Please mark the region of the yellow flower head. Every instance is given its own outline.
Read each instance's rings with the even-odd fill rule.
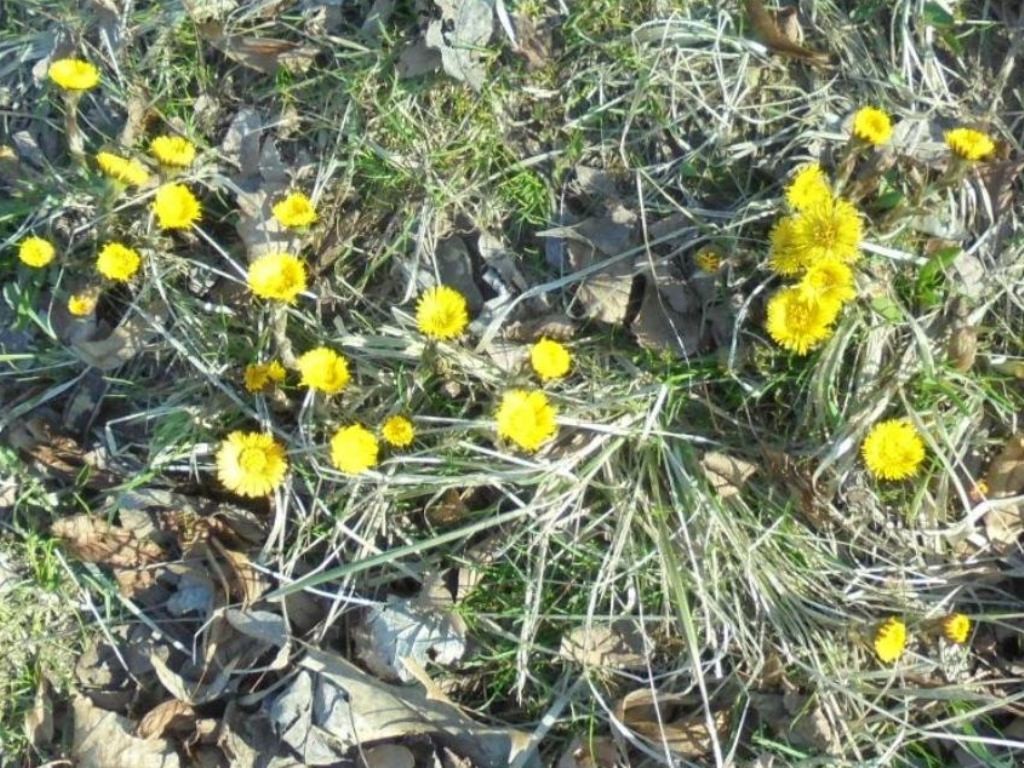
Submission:
[[[231,492],[248,497],[260,497],[268,495],[281,483],[288,469],[288,464],[284,449],[270,434],[236,431],[230,434],[221,444],[216,456],[216,461],[219,481]]]
[[[85,317],[92,314],[97,304],[98,298],[94,290],[70,295],[68,300],[67,307],[70,314],[76,317]]]
[[[863,226],[857,210],[849,201],[837,199],[821,201],[807,206],[795,218],[793,235],[797,249],[803,253],[804,262],[808,266],[822,259],[832,257],[851,264],[858,259]]]
[[[808,266],[806,253],[797,237],[796,216],[785,216],[779,220],[773,228],[770,237],[770,251],[768,265],[776,274],[784,276],[795,276],[801,274]]]
[[[704,247],[694,257],[694,263],[697,268],[704,272],[709,274],[717,272],[721,267],[723,260],[722,255],[715,249],[711,247]]]
[[[168,184],[159,188],[154,198],[153,209],[160,227],[166,229],[184,229],[189,227],[201,217],[201,206],[199,202],[189,189],[181,184]]]
[[[831,324],[841,308],[839,304],[809,299],[798,286],[791,286],[780,290],[770,299],[767,308],[766,330],[775,342],[784,348],[799,355],[805,355],[832,334]]]
[[[905,624],[895,617],[890,617],[877,629],[874,641],[874,648],[877,655],[883,663],[893,663],[901,657],[905,649],[907,640],[907,630]]]
[[[825,174],[818,163],[809,163],[799,168],[785,191],[786,202],[796,211],[800,211],[812,205],[830,201],[832,197],[832,192]]]
[[[194,161],[196,154],[196,148],[194,144],[182,137],[166,135],[162,135],[153,139],[150,145],[150,152],[162,165],[180,167],[188,167]]]
[[[266,390],[270,385],[284,381],[286,373],[282,365],[275,360],[269,363],[251,364],[246,366],[243,376],[245,388],[252,393],[257,393]]]
[[[943,634],[948,641],[957,644],[964,644],[968,638],[971,628],[971,621],[967,616],[961,613],[953,613],[944,619],[942,623]]]
[[[348,384],[350,377],[348,364],[345,358],[328,348],[324,347],[317,347],[303,354],[297,362],[301,377],[301,384],[315,390],[321,391],[327,394],[335,394],[341,392]]]
[[[976,161],[984,159],[995,151],[995,145],[993,141],[987,134],[973,129],[961,127],[946,132],[944,137],[947,145],[954,154],[969,161]]]
[[[118,242],[112,242],[104,245],[99,253],[96,264],[96,268],[104,277],[116,281],[127,281],[133,277],[138,270],[141,263],[141,258],[138,252]]]
[[[43,238],[36,236],[30,236],[20,242],[18,252],[18,258],[28,266],[38,268],[44,267],[55,259],[56,252],[53,244]]]
[[[381,427],[381,437],[390,445],[401,448],[409,446],[413,441],[415,437],[415,429],[413,423],[408,419],[399,415],[388,418]]]
[[[347,427],[340,428],[331,439],[331,461],[338,470],[353,475],[359,474],[377,465],[378,461],[379,445],[376,437],[368,430],[360,425],[352,425]]]
[[[925,446],[919,434],[912,424],[906,419],[893,419],[878,423],[871,429],[862,446],[862,453],[866,466],[873,476],[886,480],[899,480],[913,476],[917,471],[925,456]]]
[[[834,258],[826,258],[810,266],[804,274],[798,285],[806,298],[828,304],[833,303],[843,304],[855,298],[854,278],[852,269],[846,264]]]
[[[530,354],[531,365],[539,377],[544,381],[561,378],[567,375],[571,366],[571,355],[568,349],[559,342],[547,339],[542,339],[532,346]]]
[[[496,415],[498,435],[511,441],[526,451],[535,451],[555,436],[557,428],[555,420],[557,412],[542,391],[511,390],[504,394]]]
[[[876,146],[884,144],[892,137],[892,123],[886,112],[871,106],[865,106],[858,110],[854,116],[853,125],[853,135],[857,138]]]
[[[317,220],[317,215],[311,200],[304,194],[300,192],[295,192],[288,195],[273,206],[273,213],[277,221],[286,228],[296,228],[308,226]]]
[[[247,279],[250,288],[256,296],[263,298],[291,302],[306,288],[306,272],[302,261],[293,255],[284,253],[271,253],[256,259],[249,267]]]
[[[469,322],[467,302],[460,292],[448,286],[441,285],[428,289],[418,301],[416,319],[419,330],[428,337],[441,340],[451,339],[460,335],[465,329]]]
[[[111,152],[99,152],[96,156],[97,165],[105,175],[117,181],[127,185],[140,186],[146,183],[150,179],[150,174],[144,165],[137,160],[125,158]]]
[[[98,69],[91,63],[80,59],[72,58],[63,58],[52,62],[48,70],[49,79],[63,89],[71,91],[83,91],[91,89],[98,85],[100,78]]]

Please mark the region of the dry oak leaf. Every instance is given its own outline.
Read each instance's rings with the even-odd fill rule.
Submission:
[[[608,624],[597,624],[576,628],[562,637],[559,655],[566,660],[580,664],[586,667],[600,667],[625,669],[642,667],[647,664],[648,658],[645,639],[634,621],[624,619]]]
[[[63,541],[68,548],[80,559],[87,562],[104,564],[119,569],[136,568],[164,561],[166,557],[161,547],[153,542],[140,540],[130,531],[110,524],[99,518],[83,514],[55,521],[51,528],[52,533]]]
[[[999,455],[992,461],[986,474],[985,481],[988,487],[987,497],[993,500],[1004,499],[1019,495],[1024,491],[1024,433],[1018,433],[1008,439]],[[1015,545],[1024,527],[1023,507],[1019,504],[994,507],[984,515],[984,523],[989,540],[1000,549],[1007,549]]]
[[[756,465],[741,459],[723,453],[711,451],[705,454],[700,460],[700,464],[710,484],[722,499],[738,496],[743,487],[752,475],[756,473],[758,469]]]
[[[73,702],[74,728],[71,755],[75,760],[76,768],[182,768],[180,758],[169,741],[162,739],[142,739],[131,735],[132,725],[127,719],[98,708],[87,697],[77,696]]]
[[[191,732],[196,722],[196,714],[192,706],[176,699],[170,699],[157,705],[146,714],[139,722],[137,729],[137,735],[144,739],[159,738],[168,732],[181,734]]]
[[[677,694],[652,693],[649,689],[639,689],[626,695],[616,706],[616,718],[637,734],[685,758],[698,758],[708,754],[713,750],[716,737],[720,742],[728,733],[730,718],[728,710],[717,710],[712,713],[714,733],[710,730],[707,717],[703,709],[685,715],[676,712],[687,697]]]

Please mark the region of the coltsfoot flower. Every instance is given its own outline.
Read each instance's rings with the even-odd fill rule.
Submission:
[[[178,167],[188,167],[194,161],[196,154],[196,148],[194,144],[183,137],[167,135],[162,135],[153,139],[150,145],[150,152],[162,165]]]
[[[72,316],[79,317],[85,317],[91,315],[95,309],[98,299],[95,291],[87,291],[73,294],[69,297],[67,305],[68,311]]]
[[[327,347],[318,347],[304,353],[297,361],[302,385],[329,395],[341,392],[349,384],[350,376],[347,360],[342,356]]]
[[[907,419],[892,419],[877,423],[870,431],[862,446],[862,455],[868,469],[874,476],[884,480],[901,480],[915,475],[925,456],[925,446],[915,427]]]
[[[799,168],[785,191],[786,202],[796,211],[800,211],[812,205],[830,201],[833,195],[827,179],[819,163],[809,163]]]
[[[97,165],[104,174],[117,181],[127,185],[140,186],[146,183],[150,178],[149,172],[143,164],[137,160],[122,157],[110,152],[99,152],[96,156]]]
[[[884,144],[892,137],[892,125],[891,120],[887,113],[882,110],[872,106],[865,106],[858,110],[854,116],[853,125],[853,134],[856,138],[876,146]]]
[[[890,617],[877,629],[874,641],[874,649],[879,659],[884,663],[894,663],[903,655],[907,640],[907,633],[906,624],[894,617]]]
[[[291,302],[306,288],[306,272],[303,262],[295,256],[287,253],[271,253],[254,260],[249,268],[247,278],[248,285],[255,295],[261,298]]]
[[[317,214],[311,200],[304,194],[300,192],[293,192],[274,205],[272,209],[275,219],[283,226],[287,228],[298,228],[307,226],[314,223],[317,219]]]
[[[419,330],[431,339],[445,340],[457,337],[465,330],[469,322],[467,302],[461,293],[445,284],[426,290],[418,302],[416,318]]]
[[[944,137],[947,145],[955,155],[969,161],[978,161],[988,158],[995,150],[995,145],[993,141],[987,134],[970,128],[962,127],[947,131]]]
[[[166,229],[185,229],[198,221],[201,215],[201,206],[199,201],[187,187],[181,184],[168,184],[159,188],[153,202],[153,209],[160,227]]]
[[[791,286],[780,290],[769,300],[767,308],[766,329],[773,340],[785,349],[800,355],[806,355],[815,347],[830,337],[833,331],[831,325],[840,310],[841,305],[808,298],[798,286]]]
[[[966,642],[969,636],[971,628],[971,622],[969,618],[962,613],[953,613],[944,619],[942,625],[943,634],[949,642],[957,644],[962,644]]]
[[[217,453],[216,460],[219,481],[231,492],[248,497],[260,497],[268,495],[282,482],[288,468],[284,449],[270,434],[234,431],[223,441]]]
[[[537,450],[555,436],[557,430],[556,419],[557,411],[542,391],[511,390],[504,394],[496,415],[497,431],[500,436],[514,443],[524,450],[532,452]]]
[[[97,258],[96,267],[100,274],[111,280],[122,282],[130,280],[137,272],[141,263],[141,257],[137,251],[119,242],[111,242],[104,245],[100,251]]]
[[[716,272],[720,269],[723,262],[723,257],[717,250],[711,247],[704,247],[694,257],[694,263],[697,268],[706,273],[711,274]]]
[[[285,369],[277,360],[266,363],[259,363],[246,366],[243,376],[244,387],[251,393],[262,392],[272,385],[284,381],[286,374]]]
[[[376,437],[368,430],[360,425],[352,425],[339,429],[331,439],[331,461],[338,470],[348,474],[357,475],[377,465],[378,461],[379,445]]]
[[[385,442],[392,446],[402,448],[411,445],[415,437],[415,428],[413,424],[409,419],[399,415],[395,415],[387,419],[381,427],[381,435]]]
[[[52,262],[56,255],[56,251],[52,243],[45,239],[37,236],[29,236],[20,242],[18,250],[18,259],[28,266],[36,268],[42,268]]]
[[[530,357],[532,368],[543,381],[547,381],[561,378],[567,375],[571,367],[571,354],[567,348],[559,342],[548,339],[542,339],[531,347]]]
[[[796,216],[785,216],[777,221],[770,234],[770,249],[768,263],[769,268],[777,274],[790,277],[799,275],[808,268],[808,256],[797,236]]]
[[[859,247],[863,232],[863,225],[857,209],[848,200],[836,199],[816,202],[805,207],[795,218],[793,236],[796,249],[803,254],[803,260],[807,267],[826,258],[835,258],[847,263],[852,263],[860,257]]]
[[[822,302],[826,304],[844,304],[852,300],[856,295],[853,272],[848,265],[834,258],[828,258],[811,265],[804,274],[798,285],[804,296],[810,300]]]
[[[70,91],[83,91],[91,89],[98,85],[100,80],[99,70],[90,62],[75,58],[62,58],[52,62],[48,69],[48,78],[63,89]]]

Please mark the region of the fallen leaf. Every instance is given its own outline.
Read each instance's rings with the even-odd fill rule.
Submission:
[[[655,693],[645,688],[628,693],[616,706],[616,718],[636,733],[663,747],[685,758],[695,758],[705,756],[713,750],[714,741],[703,709],[693,713],[685,714],[677,712],[684,697],[678,694]],[[730,719],[728,710],[718,710],[711,713],[716,737],[721,741],[728,733]]]
[[[132,313],[106,337],[86,339],[75,337],[70,340],[71,349],[87,364],[104,371],[113,370],[127,363],[143,350],[159,332],[141,313]],[[162,304],[157,304],[146,308],[146,314],[160,321],[162,314]]]
[[[954,368],[961,372],[967,372],[972,368],[976,359],[978,336],[975,328],[968,325],[957,325],[952,332],[947,347],[947,354]]]
[[[749,462],[723,453],[711,451],[705,454],[700,461],[700,465],[713,489],[724,499],[738,495],[751,476],[757,472],[758,466]]]
[[[181,675],[171,670],[159,656],[151,654],[149,660],[152,665],[157,677],[164,686],[177,700],[192,706],[199,706],[216,700],[226,693],[231,682],[231,673],[233,669],[233,664],[224,667],[213,680],[208,683],[187,680]]]
[[[555,768],[617,768],[621,765],[625,765],[618,748],[613,739],[606,737],[592,737],[585,741],[579,738],[574,739],[558,761]]]
[[[136,568],[164,561],[166,556],[162,548],[154,542],[140,540],[131,532],[90,515],[82,514],[55,521],[50,530],[80,559],[87,562],[100,563],[116,568]]]
[[[988,488],[987,497],[992,500],[1003,499],[1019,495],[1024,491],[1024,433],[1017,433],[1008,439],[999,455],[990,464],[985,477],[985,482]],[[1020,504],[1005,506],[997,506],[986,513],[984,519],[987,536],[999,551],[1006,551],[1015,546],[1024,528],[1024,518]]]
[[[132,725],[127,719],[95,707],[87,697],[76,696],[72,703],[74,719],[73,741],[71,754],[75,759],[77,768],[182,768],[179,756],[169,741],[162,739],[142,739],[131,735]]]
[[[429,662],[443,666],[452,664],[462,658],[465,652],[465,626],[461,618],[447,610],[392,596],[385,604],[367,609],[353,631],[356,656],[375,674],[386,680],[408,682],[413,679],[401,660],[411,658],[421,664]]]
[[[168,732],[181,735],[191,732],[196,722],[196,714],[193,708],[189,705],[176,699],[170,699],[157,705],[143,716],[138,725],[136,732],[139,737],[144,739],[161,738]]]
[[[506,341],[535,342],[543,338],[564,341],[572,339],[576,332],[576,324],[563,313],[552,313],[535,318],[530,318],[510,323],[502,329],[501,335]]]
[[[320,51],[317,47],[280,39],[224,34],[224,25],[217,21],[205,21],[196,24],[197,29],[203,38],[229,58],[243,65],[266,74],[275,75],[280,68],[291,73],[302,73],[308,70]]]
[[[434,0],[440,11],[440,18],[432,19],[427,28],[424,39],[427,46],[440,52],[442,67],[451,76],[470,85],[476,92],[482,89],[486,72],[480,53],[491,37],[494,23],[493,0]]]
[[[820,65],[827,64],[829,60],[828,54],[809,49],[795,43],[786,37],[764,6],[763,0],[746,0],[746,9],[752,25],[763,43],[772,50],[778,53],[800,59],[812,64]]]
[[[433,255],[434,265],[441,284],[448,285],[456,289],[466,298],[471,314],[476,314],[483,305],[483,299],[473,273],[473,263],[468,248],[461,237],[453,236],[439,242]]]
[[[769,726],[775,735],[787,741],[790,745],[799,749],[813,749],[824,752],[836,751],[839,747],[835,732],[823,710],[813,697],[795,692],[789,692],[785,694],[773,694],[751,693],[751,704],[761,717]]]
[[[577,628],[562,636],[559,654],[563,659],[588,667],[600,667],[622,669],[643,667],[649,662],[645,638],[634,621],[623,619],[609,624],[597,624]]]
[[[442,65],[441,55],[437,50],[430,48],[424,40],[419,40],[404,49],[399,58],[397,65],[397,71],[400,78],[405,79],[418,77],[437,71]]]
[[[24,720],[24,728],[27,741],[36,749],[42,749],[52,741],[54,736],[53,707],[48,683],[44,677],[40,676],[37,684],[32,707],[26,712]]]
[[[363,758],[366,768],[415,768],[416,760],[412,752],[407,748],[398,744],[385,744],[369,748],[363,751]]]
[[[431,735],[456,752],[471,759],[477,768],[504,768],[530,745],[528,734],[513,730],[488,726],[474,721],[435,690],[427,691],[416,685],[391,685],[374,679],[341,657],[311,648],[300,664],[320,679],[317,685],[329,688],[315,698],[314,722],[349,748],[369,741],[390,740],[419,735]],[[328,696],[329,691],[340,692]]]

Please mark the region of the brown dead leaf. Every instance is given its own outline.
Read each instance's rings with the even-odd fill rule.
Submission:
[[[87,486],[95,488],[108,488],[119,483],[120,479],[103,468],[100,454],[93,451],[88,452],[74,439],[59,432],[47,419],[37,416],[33,416],[23,419],[15,419],[8,426],[6,436],[9,445],[37,463],[43,471],[76,482],[82,477]]]
[[[196,25],[201,36],[230,59],[250,68],[273,76],[280,68],[291,73],[302,73],[308,70],[320,51],[317,47],[284,40],[237,35],[225,35],[223,25],[215,21],[206,21]]]
[[[416,762],[414,755],[408,748],[398,744],[383,744],[363,750],[362,756],[364,768],[415,768]]]
[[[55,521],[50,529],[78,558],[87,562],[100,563],[116,568],[137,568],[166,560],[166,555],[160,546],[152,542],[139,540],[132,532],[110,524],[100,518],[83,514]]]
[[[623,669],[644,667],[648,662],[645,639],[634,621],[624,619],[610,624],[598,624],[576,628],[562,637],[559,654],[563,659],[588,667],[601,667]]]
[[[159,704],[149,711],[139,722],[136,733],[139,737],[144,739],[161,738],[167,733],[182,735],[192,732],[196,722],[196,713],[190,705],[175,699],[170,699]]]
[[[687,358],[699,351],[702,335],[700,313],[683,314],[675,309],[672,303],[673,296],[665,294],[649,279],[640,308],[630,327],[636,336],[639,344],[645,348],[677,355]]]
[[[788,38],[765,8],[763,0],[746,0],[746,9],[752,25],[761,41],[770,49],[783,55],[799,59],[815,65],[825,65],[830,61],[827,53],[815,51],[798,44]],[[792,35],[792,24],[790,31]]]
[[[802,749],[813,749],[825,752],[836,751],[839,746],[836,734],[822,708],[813,697],[795,692],[783,694],[771,694],[751,693],[751,702],[753,707],[776,735],[784,739],[794,747]]]
[[[1003,499],[1019,495],[1024,491],[1024,433],[1017,433],[1008,440],[1000,453],[989,466],[985,479],[988,490],[987,497],[992,500]],[[1021,505],[997,506],[985,514],[984,522],[988,538],[999,550],[1003,551],[1015,546],[1024,528]]]
[[[553,313],[539,317],[512,322],[503,328],[501,334],[503,339],[510,341],[529,342],[535,342],[542,338],[564,341],[570,340],[575,335],[576,327],[572,320],[563,313]]]
[[[625,764],[622,760],[619,750],[613,739],[606,737],[593,737],[586,740],[578,738],[574,739],[558,761],[555,768],[613,768]]]
[[[103,371],[113,370],[125,364],[137,355],[159,333],[142,314],[132,313],[115,330],[104,338],[87,339],[71,338],[70,344],[73,351],[86,363]],[[155,304],[146,308],[146,315],[159,319],[162,315],[163,304]]]
[[[32,707],[25,714],[24,723],[25,735],[30,744],[36,749],[41,749],[53,740],[54,732],[53,715],[52,711],[53,707],[48,683],[44,677],[40,677],[37,685]]]
[[[967,325],[961,325],[953,329],[947,347],[947,354],[954,368],[961,372],[967,372],[973,367],[977,354],[978,335],[974,327]]]
[[[131,723],[127,719],[95,707],[88,698],[79,696],[73,700],[74,728],[71,754],[75,759],[77,768],[181,768],[181,763],[178,755],[171,743],[163,739],[142,739],[131,735]]]
[[[227,566],[229,577],[229,582],[232,588],[232,597],[247,606],[257,601],[266,591],[270,586],[269,582],[252,564],[249,558],[242,553],[226,549],[213,541],[213,546]]]
[[[616,715],[619,720],[636,733],[686,758],[697,758],[707,755],[713,750],[714,740],[703,709],[690,713],[683,714],[681,704],[685,697],[677,694],[654,693],[645,688],[628,693],[616,706]],[[728,710],[719,710],[712,713],[715,735],[721,741],[728,733],[730,719]]]
[[[707,453],[701,458],[700,463],[708,481],[721,498],[725,499],[738,495],[751,476],[757,472],[758,466],[749,462],[723,453],[711,451]]]

